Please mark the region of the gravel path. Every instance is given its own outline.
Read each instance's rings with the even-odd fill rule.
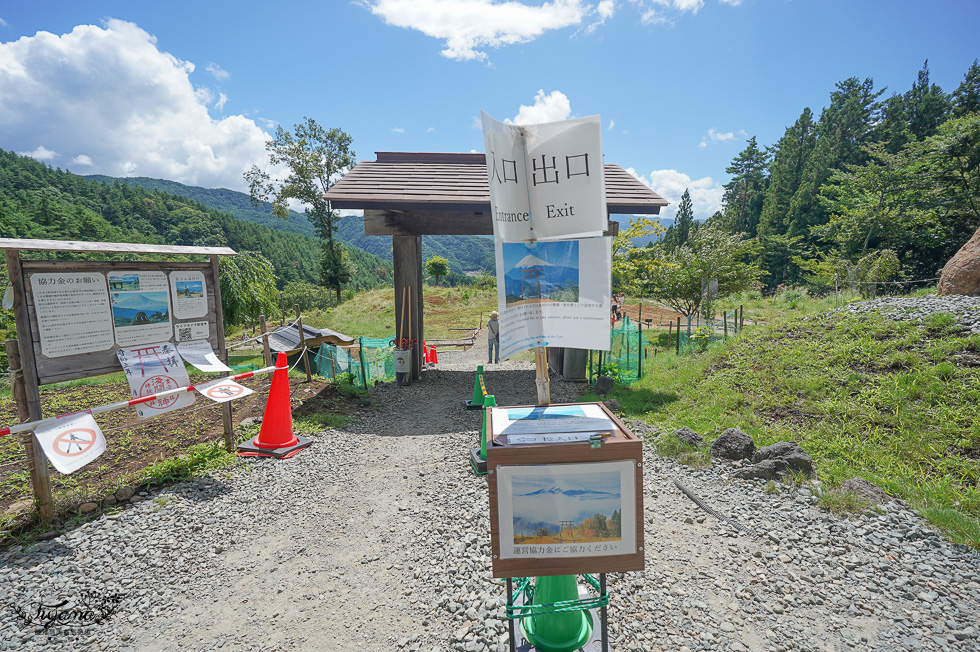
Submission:
[[[127,508],[26,550],[12,549],[0,557],[0,649],[65,650],[251,650],[506,651],[503,582],[491,578],[486,480],[471,473],[465,457],[478,440],[480,414],[462,407],[472,393],[475,366],[483,361],[485,341],[468,352],[441,351],[439,368],[424,371],[423,381],[406,387],[382,386],[373,391],[376,406],[359,411],[347,428],[311,434],[313,446],[289,460],[250,459],[238,470],[166,488]],[[645,451],[646,572],[609,575],[613,650],[980,650],[980,554],[947,543],[912,512],[896,504],[881,513],[841,521],[818,510],[809,489],[782,488],[771,495],[758,483],[727,478],[728,465],[695,471]],[[26,625],[15,609],[70,600],[61,610],[78,604],[85,591],[122,596],[116,612],[103,622],[82,627]],[[533,364],[510,361],[487,367],[487,385],[501,406],[534,403]],[[672,484],[675,477],[721,513],[734,517],[758,534],[757,539],[740,533],[701,511]],[[583,386],[552,381],[552,402],[572,401]]]

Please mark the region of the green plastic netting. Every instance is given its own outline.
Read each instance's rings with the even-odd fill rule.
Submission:
[[[366,337],[359,337],[357,345],[349,347],[339,347],[332,345],[321,345],[315,359],[317,374],[330,380],[345,379],[353,384],[366,388],[378,381],[389,382],[395,379],[393,348],[389,340]]]
[[[589,378],[591,383],[596,377],[604,372],[617,378],[618,384],[627,385],[639,380],[642,376],[643,347],[651,344],[641,327],[627,316],[615,323],[611,330],[611,344],[610,351],[590,351],[589,362]]]

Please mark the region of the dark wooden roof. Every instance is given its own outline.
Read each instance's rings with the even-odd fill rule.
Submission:
[[[376,152],[377,160],[360,163],[329,190],[325,196],[334,208],[409,211],[433,211],[490,212],[490,201],[485,156],[481,153]],[[604,165],[608,212],[618,214],[656,214],[669,203],[616,164]]]
[[[281,352],[292,353],[301,350],[299,327],[296,323],[277,329],[269,334],[269,341],[270,349],[274,352]],[[310,348],[315,348],[325,343],[340,346],[350,346],[355,342],[354,338],[345,335],[329,329],[320,329],[304,324],[303,330],[306,346]]]

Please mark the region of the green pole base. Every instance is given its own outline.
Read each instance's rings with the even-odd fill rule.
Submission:
[[[521,629],[527,640],[540,652],[574,652],[587,643],[591,637],[593,626],[592,618],[587,610],[578,610],[532,616],[521,618]],[[536,578],[532,604],[541,605],[579,599],[576,575],[566,575]]]

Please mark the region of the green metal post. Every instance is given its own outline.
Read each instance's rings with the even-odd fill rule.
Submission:
[[[481,433],[481,450],[480,454],[482,459],[486,461],[487,453],[487,423],[489,416],[489,410],[488,408],[496,406],[494,395],[487,395],[484,400],[484,409]]]
[[[472,405],[476,406],[480,406],[484,405],[484,369],[482,365],[480,365],[477,370],[472,401]]]
[[[361,373],[363,385],[364,389],[367,389],[367,374],[364,355],[363,341],[363,337],[359,337],[359,357],[361,368]]]
[[[591,617],[585,609],[579,610],[528,616],[521,619],[521,627],[526,638],[539,652],[572,652],[582,647],[591,637],[593,626]],[[576,575],[537,577],[531,603],[537,605],[542,605],[579,599]]]

